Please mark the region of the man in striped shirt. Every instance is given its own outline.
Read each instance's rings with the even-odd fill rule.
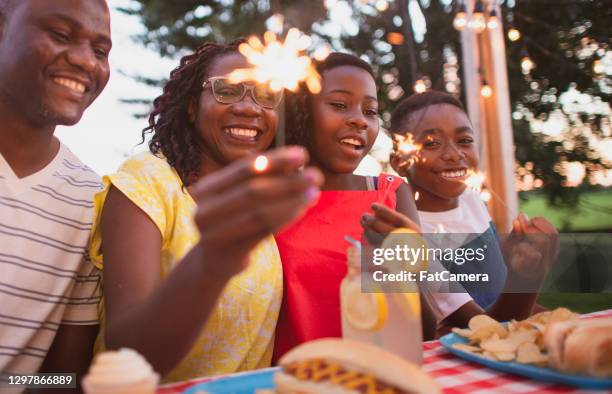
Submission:
[[[93,341],[98,330],[97,308],[101,297],[99,272],[90,264],[86,253],[92,221],[92,197],[101,187],[99,177],[70,152],[53,134],[57,125],[73,125],[79,121],[84,111],[102,91],[109,79],[108,55],[111,47],[109,11],[105,0],[0,0],[0,371],[10,373],[59,372],[83,373],[91,360]]]

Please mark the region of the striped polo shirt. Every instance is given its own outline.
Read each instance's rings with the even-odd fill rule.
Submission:
[[[93,196],[102,186],[99,176],[86,166],[62,143],[56,157],[41,171],[19,180],[0,153],[0,372],[31,373],[39,369],[54,339],[60,324],[83,325],[98,325],[97,310],[101,295],[100,284],[100,273],[90,262],[86,252],[92,224]]]

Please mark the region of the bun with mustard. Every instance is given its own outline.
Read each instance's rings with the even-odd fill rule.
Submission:
[[[282,370],[274,376],[277,394],[434,394],[441,392],[436,383],[416,366],[395,355],[375,346],[351,340],[326,338],[305,343],[293,349],[279,360]]]

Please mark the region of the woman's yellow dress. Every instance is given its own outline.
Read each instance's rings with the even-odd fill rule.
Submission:
[[[282,297],[282,267],[274,238],[270,236],[260,243],[251,253],[249,266],[243,272],[231,279],[218,301],[217,305],[190,352],[172,372],[165,376],[164,382],[180,381],[197,377],[224,374],[270,366],[276,324]],[[162,238],[161,263],[162,276],[166,278],[182,257],[199,241],[199,232],[193,220],[196,207],[195,203],[187,191],[182,189],[182,183],[178,175],[165,159],[146,153],[141,153],[127,160],[114,175],[104,176],[105,189],[95,196],[96,217],[90,245],[90,255],[95,265],[103,271],[103,257],[100,250],[101,240],[99,224],[103,203],[111,184],[117,188],[135,204],[144,211],[160,231]],[[101,305],[101,328],[96,344],[96,351],[103,350],[104,315]]]

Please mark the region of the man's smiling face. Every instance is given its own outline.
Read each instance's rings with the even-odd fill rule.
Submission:
[[[36,127],[44,127],[75,124],[79,121],[84,111],[104,89],[109,78],[108,56],[111,48],[109,10],[104,0],[23,0],[14,2],[5,11],[0,39],[0,100],[2,104],[13,108],[15,112]]]

